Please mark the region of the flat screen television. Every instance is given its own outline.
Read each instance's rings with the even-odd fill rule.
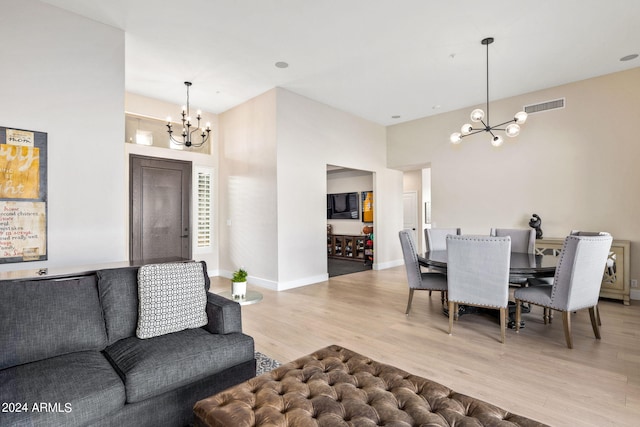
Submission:
[[[328,194],[327,197],[327,219],[348,219],[359,220],[359,199],[357,191],[348,193]]]

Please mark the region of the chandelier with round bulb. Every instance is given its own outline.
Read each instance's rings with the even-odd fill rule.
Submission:
[[[450,139],[451,143],[456,144],[460,143],[462,138],[482,132],[488,132],[492,135],[491,144],[496,147],[501,146],[504,140],[500,134],[495,133],[495,131],[504,131],[507,137],[514,137],[519,135],[520,131],[520,125],[524,123],[527,119],[527,113],[523,111],[516,113],[512,119],[494,126],[490,126],[489,117],[489,44],[493,43],[494,39],[490,37],[482,40],[481,44],[487,46],[487,73],[486,71],[487,81],[486,113],[481,109],[475,109],[471,112],[470,117],[471,121],[475,123],[480,123],[483,127],[474,127],[472,124],[466,123],[462,126],[460,132],[455,132],[451,134]]]

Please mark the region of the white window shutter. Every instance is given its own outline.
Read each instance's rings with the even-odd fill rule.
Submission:
[[[213,199],[213,173],[205,171],[197,171],[197,212],[196,216],[197,224],[197,248],[204,248],[212,246],[212,221]]]

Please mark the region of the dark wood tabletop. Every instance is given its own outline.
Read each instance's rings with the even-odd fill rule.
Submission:
[[[510,263],[510,276],[515,278],[553,277],[557,265],[558,257],[553,255],[537,255],[526,253],[512,252]],[[428,251],[422,254],[418,254],[418,258],[420,265],[446,272],[447,264],[447,250],[437,250],[435,251]]]

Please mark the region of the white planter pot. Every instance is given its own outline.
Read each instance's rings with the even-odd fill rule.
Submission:
[[[246,294],[246,292],[247,282],[245,281],[243,282],[232,282],[232,288],[231,293],[233,298],[244,298]]]

